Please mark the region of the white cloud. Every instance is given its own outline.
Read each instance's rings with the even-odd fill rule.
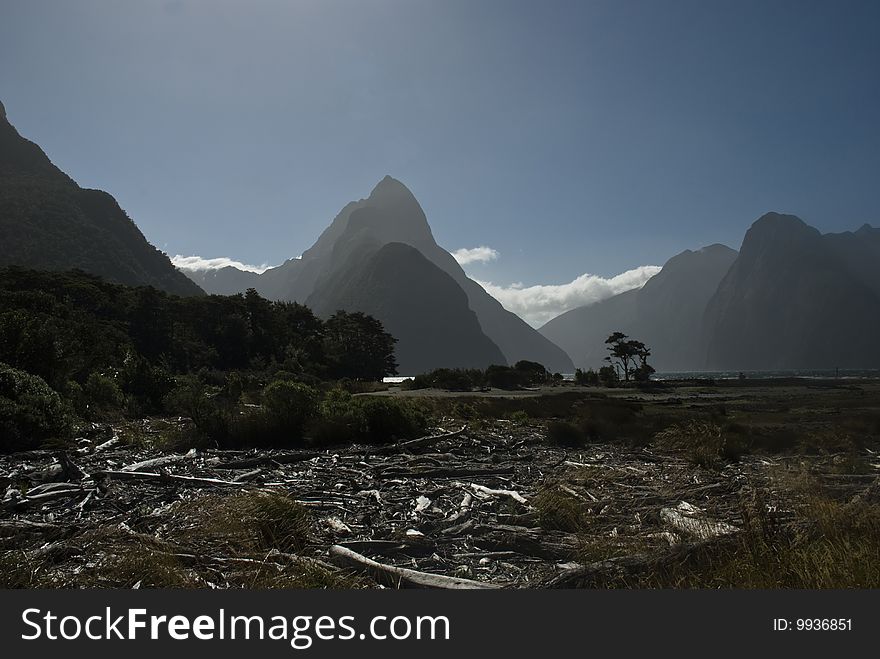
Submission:
[[[477,262],[487,262],[497,260],[500,255],[498,251],[487,246],[481,246],[474,248],[462,248],[450,253],[460,265],[464,265]]]
[[[262,273],[274,266],[266,264],[256,266],[242,263],[227,257],[221,257],[206,259],[199,256],[188,256],[176,255],[169,260],[178,268],[184,270],[197,271],[214,270],[229,266],[245,271],[257,273]]]
[[[477,281],[481,286],[507,309],[518,315],[534,327],[538,327],[567,310],[599,301],[628,290],[641,287],[653,276],[660,271],[661,267],[648,265],[630,270],[609,278],[584,273],[568,284],[554,285],[537,285],[526,287],[519,283],[515,283],[509,286],[499,286],[489,282]]]

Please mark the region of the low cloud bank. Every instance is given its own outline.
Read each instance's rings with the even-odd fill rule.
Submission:
[[[229,266],[245,271],[252,272],[260,274],[273,267],[267,264],[258,266],[246,264],[232,259],[228,257],[221,257],[206,259],[197,255],[189,256],[176,255],[170,259],[173,265],[182,270],[197,271],[202,271],[220,269]]]
[[[498,259],[500,254],[497,250],[487,246],[481,246],[473,248],[461,248],[450,253],[460,265],[464,265],[473,263],[494,261]]]
[[[559,285],[537,285],[526,287],[519,282],[508,286],[499,286],[492,283],[477,280],[479,284],[508,310],[518,315],[534,327],[538,327],[562,313],[574,308],[597,302],[623,292],[643,286],[647,281],[661,270],[661,266],[645,265],[622,273],[610,278],[589,274],[583,274],[571,282]]]

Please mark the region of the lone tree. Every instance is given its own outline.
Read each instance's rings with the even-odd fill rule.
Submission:
[[[647,363],[647,359],[651,354],[651,350],[643,342],[632,339],[620,332],[614,332],[606,340],[610,354],[605,360],[610,362],[613,366],[623,371],[624,381],[629,381],[631,377],[637,381],[647,381],[656,370]]]

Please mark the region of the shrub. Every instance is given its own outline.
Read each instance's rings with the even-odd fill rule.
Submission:
[[[528,413],[524,410],[516,410],[511,416],[511,421],[515,424],[520,426],[530,424],[531,418]]]
[[[438,369],[429,374],[432,387],[453,391],[471,391],[475,386],[479,386],[479,382],[475,382],[475,379],[481,379],[481,377],[475,378],[472,372],[462,369]],[[479,376],[483,375],[478,372]]]
[[[558,530],[570,533],[576,533],[584,531],[589,523],[587,508],[584,503],[558,487],[549,486],[540,490],[531,501],[537,513],[539,523],[542,528],[549,530]]]
[[[288,435],[301,435],[306,424],[317,414],[318,394],[315,389],[307,385],[289,381],[275,381],[267,386],[264,391],[262,397],[263,406],[261,412],[267,425],[267,429],[273,436]]]
[[[599,375],[592,369],[584,371],[579,368],[575,370],[575,383],[582,386],[598,386],[600,383]]]
[[[519,388],[522,383],[522,374],[509,366],[495,365],[490,365],[486,371],[486,380],[488,385],[495,388],[511,390]]]
[[[551,421],[547,427],[547,438],[549,442],[558,446],[569,447],[575,447],[584,445],[586,439],[582,430],[574,424],[562,421]]]
[[[71,421],[68,409],[61,397],[40,377],[0,364],[0,451],[9,452],[38,448],[47,440],[68,438],[71,431]]]
[[[719,426],[710,422],[692,420],[684,424],[677,424],[669,427],[655,434],[655,443],[659,448],[667,450],[682,451],[692,464],[707,467],[715,467],[724,454],[725,446],[725,435]]]
[[[618,377],[617,372],[613,366],[604,366],[599,369],[598,376],[599,379],[602,384],[607,387],[613,387],[618,381]]]
[[[233,409],[219,396],[220,388],[206,386],[197,377],[190,376],[179,379],[176,388],[165,397],[164,405],[169,411],[192,419],[199,433],[221,445],[231,445]]]
[[[75,414],[82,417],[86,417],[88,410],[88,406],[85,394],[82,385],[73,380],[68,380],[59,392]]]
[[[401,389],[406,390],[420,390],[427,389],[432,387],[432,382],[430,376],[426,374],[415,375],[412,379],[404,380],[401,384]]]
[[[111,412],[119,411],[125,403],[125,397],[119,386],[113,378],[97,373],[91,373],[83,387],[83,396],[90,415],[101,415]]]
[[[474,389],[483,387],[486,379],[484,372],[478,369],[440,368],[427,373],[418,375],[411,380],[403,383],[403,388],[413,390],[435,388],[453,391],[463,391],[468,392]]]
[[[327,392],[318,407],[318,417],[311,422],[308,434],[312,444],[319,446],[325,446],[355,442],[363,434],[366,423],[362,408],[351,394],[342,388],[334,388]]]
[[[328,392],[318,407],[318,416],[311,422],[308,434],[314,445],[328,445],[354,442],[385,443],[422,436],[427,429],[428,419],[424,409],[412,401],[372,396],[353,396],[340,389],[333,389]]]
[[[147,360],[139,356],[134,356],[127,359],[120,374],[121,380],[121,387],[124,393],[128,395],[128,415],[136,417],[155,412],[161,412],[164,398],[175,388],[175,380],[165,368],[151,365]]]
[[[481,418],[481,414],[473,404],[462,402],[457,402],[450,408],[450,414],[457,419],[470,420],[475,420]]]
[[[410,401],[376,397],[364,397],[356,400],[364,416],[365,426],[363,440],[372,443],[387,443],[403,439],[415,438],[423,434],[427,428],[428,420],[425,411]]]
[[[520,360],[514,365],[514,369],[519,377],[520,383],[524,386],[533,386],[546,383],[550,380],[550,375],[545,367],[541,364],[536,362],[525,360]]]
[[[216,552],[235,556],[255,558],[257,564],[264,562],[267,553],[275,550],[288,553],[300,552],[306,547],[312,536],[313,518],[307,509],[290,497],[280,493],[254,492],[243,492],[229,495],[204,495],[179,503],[174,510],[175,523],[169,530],[169,539],[177,545],[187,547],[194,553],[212,555]]]
[[[578,422],[588,441],[593,442],[608,442],[626,439],[634,443],[639,443],[640,438],[645,435],[645,441],[649,440],[653,433],[649,431],[648,420],[638,415],[640,407],[632,402],[612,400],[600,400],[596,401],[586,401],[578,410],[576,416]]]

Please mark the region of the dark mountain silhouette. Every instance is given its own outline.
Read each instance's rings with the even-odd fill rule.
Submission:
[[[695,370],[703,368],[704,354],[700,345],[703,316],[707,303],[736,257],[736,251],[725,246],[716,244],[694,251],[687,250],[669,259],[658,274],[648,280],[642,288],[628,291],[589,305],[571,310],[551,320],[540,329],[541,333],[565,349],[580,368],[596,368],[602,365],[604,357],[608,355],[605,339],[614,331],[621,331],[645,343],[652,348],[653,356],[649,361],[658,370]]]
[[[880,343],[876,340],[880,329],[880,230],[864,225],[859,231],[824,235],[795,216],[769,213],[755,222],[746,234],[739,255],[708,304],[704,319],[703,342],[706,348],[706,364],[709,369],[819,369],[880,367]]]
[[[337,274],[354,263],[360,263],[358,256],[365,251],[376,251],[387,243],[401,243],[415,248],[422,256],[449,276],[465,293],[469,307],[475,313],[483,332],[501,350],[506,362],[511,363],[524,359],[540,362],[552,371],[569,372],[574,368],[565,352],[537,332],[516,315],[506,310],[478,284],[469,278],[450,254],[437,245],[422,209],[412,194],[401,182],[386,176],[373,190],[368,198],[347,204],[309,250],[298,259],[292,259],[258,276],[254,286],[260,293],[269,298],[313,303],[325,307],[318,299],[317,290],[333,299],[345,298],[344,292],[332,290],[322,279],[332,277],[332,281],[347,282],[352,280]],[[410,276],[405,268],[399,268],[397,276],[404,279]],[[206,291],[213,292],[212,282],[205,280]],[[370,293],[380,297],[383,291],[377,288]],[[446,324],[451,328],[454,323],[451,319]],[[414,299],[407,304],[413,309]]]
[[[53,164],[39,146],[20,136],[7,119],[5,109],[0,103],[0,266],[15,265],[41,270],[62,270],[79,269],[126,285],[150,285],[169,292],[184,295],[202,295],[201,289],[176,269],[166,255],[151,245],[110,194],[99,190],[83,189]]]
[[[475,314],[469,307],[466,295],[451,277],[425,258],[417,249],[406,244],[393,242],[385,244],[376,250],[361,245],[351,257],[348,266],[321,280],[306,302],[318,316],[327,317],[337,310],[362,311],[380,320],[387,331],[397,338],[395,353],[400,373],[420,373],[442,367],[481,368],[506,361],[499,349],[483,332]]]

